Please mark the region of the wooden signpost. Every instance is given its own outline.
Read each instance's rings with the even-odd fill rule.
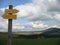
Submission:
[[[20,11],[17,10],[12,8],[14,7],[11,5],[9,5],[9,9],[5,9],[5,12],[3,16],[1,16],[5,19],[8,19],[8,36],[7,41],[7,45],[12,45],[12,20],[17,18],[15,14]]]

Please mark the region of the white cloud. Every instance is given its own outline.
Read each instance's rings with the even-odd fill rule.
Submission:
[[[3,14],[3,11],[1,9],[0,12],[0,18]]]
[[[60,21],[60,14],[57,14],[53,17],[58,21]]]
[[[19,5],[15,7],[16,9],[20,10],[20,12],[18,13],[18,17],[22,17],[22,18],[25,18],[29,20],[32,20],[32,21],[37,21],[37,20],[55,20],[54,18],[56,17],[53,16],[53,14],[56,16],[56,13],[54,14],[54,12],[59,12],[60,11],[60,6],[59,6],[59,3],[58,4],[59,0],[32,0],[32,2],[31,3],[27,3],[23,5]],[[52,14],[53,13],[53,14]]]
[[[35,21],[47,21],[51,20],[51,21],[55,20],[56,23],[58,23],[60,20],[60,8],[59,3],[60,5],[59,0],[32,0],[32,3],[27,3],[23,5],[19,5],[15,7],[18,9],[19,9],[21,10],[19,11],[23,13],[17,13],[19,14],[19,17],[25,18],[29,20]],[[52,24],[48,26],[47,25],[49,24],[46,25],[42,24],[40,24],[38,25],[32,22],[31,24],[33,28],[34,26],[35,28],[39,27],[37,28],[41,27],[41,28],[46,26],[46,27],[54,27],[56,25],[57,25],[56,27],[58,27],[58,25],[54,23],[53,21],[54,24]],[[18,8],[18,7],[19,7],[20,8]],[[23,10],[23,11],[22,12],[22,10]],[[41,22],[39,22],[39,23],[40,23]]]
[[[54,26],[50,26],[54,28],[59,27],[56,25],[52,25]]]
[[[34,28],[44,28],[49,26],[41,22],[35,21],[37,22],[31,22],[27,24]]]
[[[23,29],[25,28],[24,25],[23,25],[19,23],[13,23],[13,29],[20,29],[18,30]]]
[[[18,17],[22,17],[27,19],[30,20],[36,21],[37,20],[51,20],[52,18],[52,16],[47,12],[48,10],[48,6],[49,8],[48,4],[48,0],[44,1],[45,0],[32,0],[32,3],[27,3],[23,5],[19,5],[15,7],[17,9],[21,11],[18,13]]]
[[[19,20],[18,23],[14,24],[13,25],[13,29],[17,29],[28,30],[39,30],[48,28],[53,27],[60,27],[59,25],[60,23],[59,24],[60,18],[60,1],[58,0],[32,0],[32,2],[30,3],[22,4],[15,7],[16,9],[20,11],[20,12],[17,13],[18,18],[26,18],[26,19],[31,21],[29,22],[28,23],[24,25],[19,23]],[[51,21],[55,20],[56,21],[52,23],[54,24],[49,23],[49,24],[46,23],[47,20],[49,22],[49,19]],[[4,22],[3,26],[7,25],[5,24]],[[4,11],[5,8],[1,9]],[[1,11],[0,13],[2,13]],[[44,20],[45,22],[43,22]],[[40,21],[41,21],[41,22],[40,23]],[[55,22],[56,22],[56,23],[55,24]],[[1,22],[1,24],[2,24],[2,23]]]

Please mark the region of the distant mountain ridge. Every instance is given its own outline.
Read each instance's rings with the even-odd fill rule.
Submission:
[[[60,28],[50,28],[43,31],[44,32],[60,32]]]
[[[25,36],[31,36],[42,37],[40,36],[46,37],[50,37],[48,38],[53,37],[59,37],[60,39],[60,28],[49,28],[43,31],[35,31],[31,32],[33,31],[29,32],[13,32],[13,37],[18,37],[22,35]],[[6,37],[7,36],[7,32],[0,32],[0,37],[4,37],[5,36]]]
[[[42,35],[49,37],[60,37],[60,28],[51,28],[44,30],[42,33]]]

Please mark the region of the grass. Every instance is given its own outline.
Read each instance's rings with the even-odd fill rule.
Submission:
[[[60,38],[49,38],[45,39],[13,39],[12,41],[12,45],[60,45]],[[0,39],[0,45],[6,45],[7,41],[6,39]]]
[[[26,39],[22,40],[24,39],[18,40],[20,39],[14,40],[13,45],[60,45],[60,40],[58,39],[48,38],[50,39]]]
[[[49,38],[37,39],[23,39],[17,38],[13,38],[12,43],[12,45],[60,45],[60,38]],[[0,45],[7,45],[7,41],[6,37],[7,37],[5,33],[0,33]],[[16,36],[16,35],[15,34],[15,36]]]

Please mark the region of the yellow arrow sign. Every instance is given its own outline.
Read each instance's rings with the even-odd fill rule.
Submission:
[[[5,9],[5,13],[15,13],[20,12],[18,10],[14,9]]]
[[[5,12],[3,16],[2,17],[6,19],[16,19],[16,17],[15,13],[20,12],[18,10],[14,9],[5,9]]]
[[[16,15],[12,15],[4,14],[2,17],[6,19],[16,19],[17,16]]]

